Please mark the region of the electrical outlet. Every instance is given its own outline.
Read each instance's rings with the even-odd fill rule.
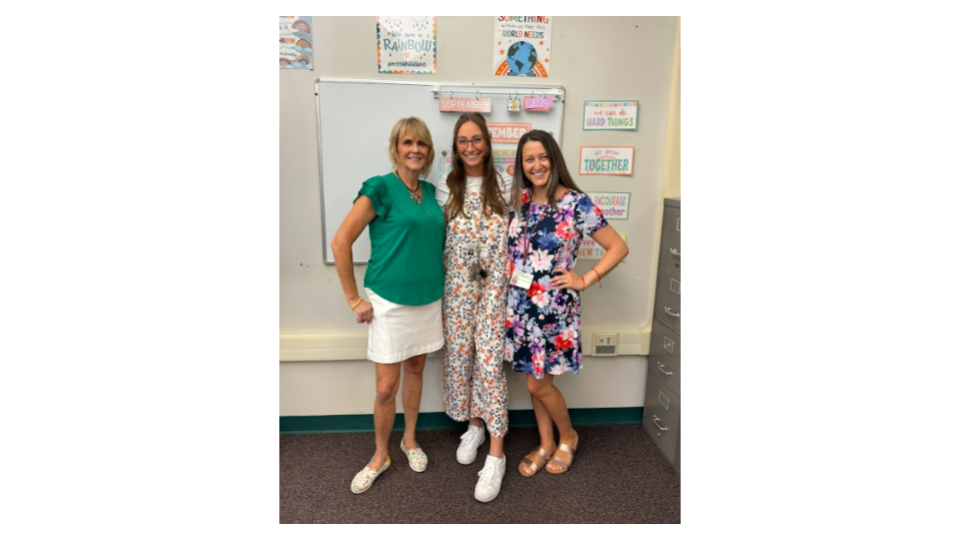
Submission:
[[[619,333],[593,333],[594,351],[594,356],[617,356],[618,354]]]

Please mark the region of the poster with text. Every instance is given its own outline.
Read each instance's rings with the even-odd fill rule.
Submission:
[[[515,171],[515,161],[516,149],[492,149],[494,167],[500,174],[506,178],[512,178]]]
[[[582,146],[580,152],[580,160],[579,175],[614,175],[633,176],[634,146],[613,146],[609,147],[591,146]]]
[[[597,192],[588,194],[595,206],[599,207],[607,220],[624,220],[628,219],[629,213],[630,193],[620,192]]]
[[[592,237],[584,236],[578,251],[578,261],[591,260],[600,260],[605,253],[605,249],[596,242]],[[626,243],[628,236],[624,233],[618,233]]]
[[[543,16],[500,16],[495,19],[494,46],[494,74],[498,76],[548,77],[551,46],[551,17]]]
[[[312,16],[279,16],[280,23],[279,28],[279,68],[284,69],[313,69],[313,53]]]
[[[583,131],[606,130],[638,130],[639,100],[627,100],[625,101],[584,101],[584,120]]]
[[[532,129],[531,123],[487,122],[487,125],[492,144],[501,144],[514,145],[518,144],[521,137]]]
[[[436,16],[377,16],[378,68],[380,73],[401,74],[433,74],[437,72],[436,37]]]

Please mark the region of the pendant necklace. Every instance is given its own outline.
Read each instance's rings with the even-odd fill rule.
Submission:
[[[422,203],[422,193],[417,193],[420,189],[420,182],[418,178],[418,184],[416,189],[410,189],[406,184],[401,177],[401,181],[410,194],[411,199],[418,205]],[[399,172],[397,171],[398,178],[400,178]]]

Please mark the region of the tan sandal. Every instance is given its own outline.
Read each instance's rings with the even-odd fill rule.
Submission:
[[[530,453],[535,453],[541,456],[539,463],[535,463],[527,457],[522,458],[521,464],[518,468],[521,475],[525,477],[532,477],[540,468],[544,466],[548,458],[547,453],[541,446],[536,451]],[[530,474],[525,472],[522,466],[525,463],[530,470]]]
[[[567,452],[570,456],[570,461],[568,462],[558,457],[557,456],[556,452],[551,456],[549,461],[564,467],[564,469],[559,471],[554,471],[544,467],[548,473],[555,474],[562,474],[568,471],[572,463],[577,448],[572,448],[565,444],[561,443],[558,447],[557,451],[562,451]]]

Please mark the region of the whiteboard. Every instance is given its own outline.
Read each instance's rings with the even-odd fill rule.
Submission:
[[[363,182],[370,177],[384,174],[392,170],[387,147],[391,129],[399,118],[414,116],[421,118],[429,127],[434,143],[436,157],[428,180],[435,185],[442,181],[440,161],[444,150],[450,153],[453,142],[453,129],[461,112],[440,112],[439,97],[480,98],[491,99],[491,113],[482,113],[487,122],[528,123],[534,129],[548,130],[561,143],[565,90],[560,85],[523,85],[519,84],[412,82],[342,79],[316,79],[316,88],[323,251],[325,264],[333,264],[334,260],[330,242],[351,207]],[[507,112],[507,102],[512,95],[526,96],[550,94],[554,96],[554,105],[549,112],[520,111]],[[370,255],[369,235],[366,229],[353,246],[354,263],[367,263]],[[493,149],[517,149],[514,144],[493,144]]]

